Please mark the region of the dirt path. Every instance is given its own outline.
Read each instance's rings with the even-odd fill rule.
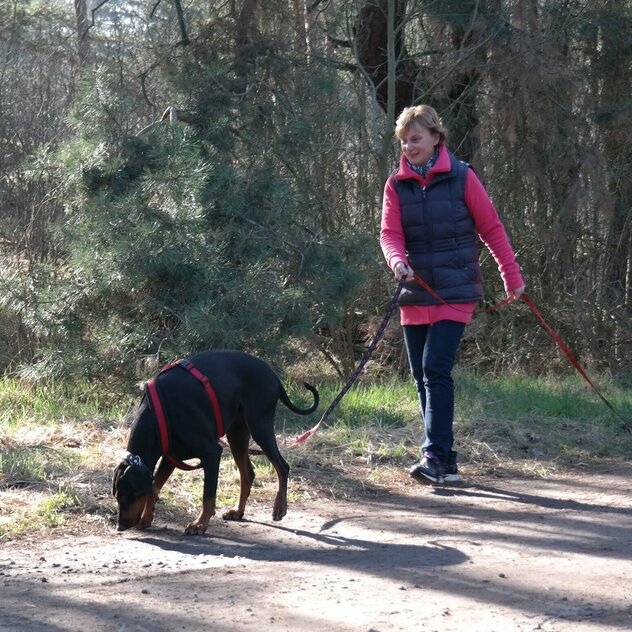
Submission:
[[[216,519],[205,537],[184,537],[181,525],[163,523],[158,513],[155,527],[146,532],[106,533],[87,537],[8,543],[0,548],[0,631],[156,631],[201,630],[355,631],[494,632],[539,630],[561,632],[632,630],[632,464],[601,473],[584,473],[544,480],[480,480],[455,488],[422,487],[412,481],[400,492],[349,500],[293,504],[282,523],[272,523],[268,507],[251,504],[247,522],[229,523]]]

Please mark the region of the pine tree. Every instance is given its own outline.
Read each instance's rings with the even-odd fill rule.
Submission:
[[[131,117],[130,104],[111,84],[111,76],[97,72],[74,110],[75,138],[60,151],[57,161],[64,177],[66,214],[59,226],[59,246],[68,256],[56,279],[46,278],[51,290],[46,314],[42,313],[50,346],[42,354],[41,366],[69,373],[79,371],[89,376],[120,373],[128,376],[142,356],[152,358],[157,364],[207,348],[236,348],[265,355],[305,352],[315,329],[335,323],[343,317],[345,299],[361,280],[353,260],[368,262],[367,236],[355,231],[342,237],[325,233],[320,200],[310,200],[308,189],[297,186],[306,179],[288,169],[296,151],[295,166],[301,166],[296,146],[319,131],[307,128],[304,120],[277,121],[283,129],[278,141],[266,143],[270,132],[263,119],[233,115],[232,101],[219,91],[216,98],[203,89],[196,69],[186,65],[174,77],[174,93],[190,114],[185,121],[155,123],[133,137],[125,132],[125,121]]]

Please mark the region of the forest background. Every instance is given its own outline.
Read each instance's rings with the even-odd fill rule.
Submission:
[[[378,245],[382,189],[386,178],[398,163],[399,149],[393,138],[394,121],[403,107],[422,102],[435,106],[450,132],[449,148],[476,168],[506,225],[533,299],[585,366],[629,383],[632,360],[632,3],[626,0],[310,0],[0,0],[0,370],[40,379],[81,379],[123,385],[174,358],[207,348],[238,348],[272,359],[275,369],[319,362],[343,378],[353,369],[386,309],[394,286]],[[523,303],[477,318],[466,334],[460,362],[471,370],[545,373],[573,370]],[[407,369],[396,317],[379,349],[372,375]],[[504,294],[494,260],[482,249],[486,296],[490,304]]]

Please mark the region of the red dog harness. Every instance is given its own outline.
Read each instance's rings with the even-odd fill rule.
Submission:
[[[189,465],[169,454],[169,435],[166,416],[158,391],[155,378],[151,378],[147,383],[146,388],[150,404],[154,411],[159,429],[162,453],[163,457],[180,469],[191,470],[201,467],[201,463],[194,465]],[[181,367],[185,369],[201,383],[212,405],[217,431],[218,441],[224,434],[224,426],[217,396],[207,377],[200,372],[189,360],[178,360],[166,366],[160,371],[159,375],[176,367]]]

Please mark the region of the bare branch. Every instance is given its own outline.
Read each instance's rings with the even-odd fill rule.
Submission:
[[[180,0],[174,0],[174,5],[176,10],[181,36],[179,44],[185,46],[190,45],[190,41],[187,30],[182,7]]]
[[[168,121],[173,124],[174,122],[178,121],[190,124],[192,123],[193,118],[192,114],[186,111],[178,109],[172,106],[165,109],[160,120],[163,121]]]
[[[160,123],[167,121],[172,124],[179,121],[191,125],[193,124],[193,115],[187,111],[176,109],[178,108],[169,105],[164,111],[160,119],[154,121],[135,134],[136,137],[140,136]]]
[[[140,75],[141,82],[141,86],[143,97],[148,104],[153,108],[155,105],[150,99],[147,93],[146,80],[149,75],[159,64],[158,62],[154,62],[147,70],[143,71]]]
[[[308,14],[310,14],[314,12],[325,0],[316,0],[310,4],[306,9]],[[327,5],[329,4],[329,0],[327,0]]]
[[[152,8],[149,15],[149,19],[153,19],[155,12],[160,4],[161,2],[161,0],[156,0],[153,7]]]
[[[110,0],[103,0],[97,4],[91,11],[91,22],[88,26],[83,36],[87,35],[87,33],[91,28],[95,26],[95,15],[98,10]]]

